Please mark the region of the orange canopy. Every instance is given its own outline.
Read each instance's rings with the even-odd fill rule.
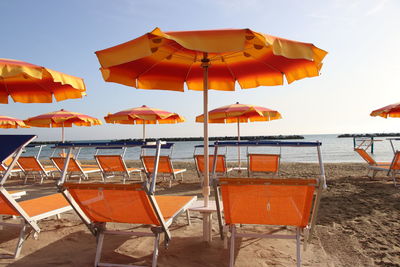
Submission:
[[[274,120],[282,118],[280,112],[259,106],[244,104],[239,104],[238,102],[235,104],[229,105],[217,108],[213,110],[209,111],[209,116],[208,123],[235,123],[240,122],[269,121]],[[196,122],[204,122],[204,116],[203,114],[196,117]]]
[[[100,125],[103,123],[99,119],[86,115],[74,112],[67,111],[63,109],[61,110],[44,114],[29,118],[24,121],[27,125],[37,127],[72,127],[73,124],[77,126],[85,126]]]
[[[370,116],[379,116],[384,118],[391,117],[400,117],[400,103],[395,103],[373,111],[371,112]]]
[[[210,89],[231,91],[235,89],[235,80],[244,89],[261,86],[282,85],[285,77],[288,83],[307,77],[317,77],[322,66],[322,61],[327,52],[316,47],[312,44],[299,42],[276,37],[246,29],[213,30],[174,32],[162,32],[158,27],[151,32],[133,40],[113,47],[95,52],[101,65],[101,71],[105,81],[114,82],[142,89],[158,89],[178,91],[183,91],[185,82],[189,90],[203,90],[203,72],[201,66],[204,53],[207,53],[207,58],[210,62],[208,78]]]
[[[0,116],[0,128],[19,128],[17,127],[24,128],[29,128],[22,120],[6,116]]]
[[[176,113],[174,113],[158,109],[149,107],[145,105],[135,108],[125,110],[112,114],[110,113],[104,118],[107,123],[132,124],[157,124],[155,123],[164,124],[171,124],[183,122],[185,121],[185,118]]]
[[[86,88],[83,79],[69,75],[43,67],[21,61],[6,59],[0,59],[0,103],[6,104],[10,95],[14,102],[29,103],[52,103],[53,94],[57,102],[61,100],[81,98],[86,94]]]

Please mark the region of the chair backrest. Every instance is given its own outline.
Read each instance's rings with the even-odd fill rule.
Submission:
[[[277,173],[279,170],[280,155],[278,154],[248,154],[248,170],[250,173],[253,172],[268,172]]]
[[[127,172],[126,164],[125,163],[121,155],[95,155],[95,158],[100,168],[103,172]]]
[[[314,193],[317,183],[316,179],[297,179],[292,178],[284,179],[264,179],[242,178],[221,178],[219,181],[223,201],[225,222],[228,224],[251,224],[274,225],[286,225],[304,227],[309,223]]]
[[[390,168],[390,170],[400,170],[400,151],[396,151],[396,152],[393,158]]]
[[[164,156],[164,155],[159,157],[158,173],[173,173],[173,169],[171,161],[169,156]],[[141,156],[142,163],[144,168],[147,173],[153,173],[154,167],[155,156]]]
[[[216,173],[226,173],[227,171],[226,163],[226,159],[225,155],[217,155],[216,168]],[[196,167],[198,172],[204,174],[204,155],[197,154],[196,156],[195,154],[195,159]],[[209,155],[209,170],[211,174],[213,166],[214,159],[214,155]]]
[[[75,159],[71,157],[69,162],[67,172],[83,172],[83,171],[79,163]],[[64,166],[66,158],[64,157],[50,157],[51,160],[57,168],[61,171],[64,169]]]
[[[359,148],[355,148],[354,150],[370,165],[375,165],[377,164],[375,160],[373,159],[371,155],[367,154],[369,153],[363,149]]]
[[[123,184],[87,184],[65,183],[62,189],[66,189],[87,217],[93,222],[112,222],[121,223],[144,224],[150,224],[159,226],[160,222],[148,196],[143,187],[143,183]]]
[[[6,196],[0,190],[0,215],[9,215],[18,216],[19,214],[17,210],[15,208],[8,200]]]
[[[43,167],[39,161],[33,156],[28,156],[24,157],[20,157],[18,160],[18,163],[25,172],[45,172],[44,168]]]

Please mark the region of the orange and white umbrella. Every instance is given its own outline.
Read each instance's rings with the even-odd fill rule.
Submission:
[[[381,108],[373,111],[371,112],[370,116],[379,116],[384,118],[391,117],[400,117],[400,103],[395,103]]]
[[[72,112],[61,109],[61,110],[44,114],[29,118],[23,121],[28,125],[35,127],[44,127],[51,128],[62,127],[62,142],[66,141],[65,140],[64,133],[64,127],[72,127],[72,125],[81,126],[87,126],[100,125],[103,123],[99,119],[86,115],[75,112]]]
[[[184,122],[185,118],[179,114],[159,109],[153,108],[144,105],[136,108],[127,109],[113,114],[110,113],[104,118],[107,123],[130,124],[143,124],[143,140],[145,140],[145,124],[172,124]]]
[[[231,91],[235,90],[235,82],[243,89],[265,86],[284,85],[284,77],[288,83],[308,77],[314,77],[319,75],[323,60],[327,52],[311,44],[284,39],[246,29],[241,29],[163,32],[158,27],[151,32],[143,35],[133,40],[96,52],[99,61],[101,65],[101,71],[105,81],[118,83],[141,89],[155,89],[177,91],[184,91],[184,84],[190,90],[203,91],[204,137],[204,180],[203,187],[204,205],[208,206],[210,190],[209,183],[208,126],[208,89]],[[208,219],[204,219],[204,224],[207,224]]]
[[[0,116],[0,128],[30,128],[22,120],[6,116]]]
[[[46,68],[22,61],[7,59],[0,59],[0,103],[7,104],[9,95],[15,102],[28,103],[52,103],[53,95],[57,102],[61,100],[81,98],[87,93],[83,79]]]
[[[240,123],[243,123],[259,121],[269,121],[278,119],[282,118],[280,113],[277,111],[269,109],[264,107],[253,105],[244,104],[240,104],[237,102],[236,104],[228,105],[209,111],[208,116],[208,123],[237,123],[237,127],[238,143],[240,140]],[[203,114],[196,117],[196,122],[204,122],[204,114]],[[240,146],[238,146],[238,157],[239,171],[241,166],[240,157]]]

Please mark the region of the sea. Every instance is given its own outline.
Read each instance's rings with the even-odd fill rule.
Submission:
[[[354,145],[353,138],[338,138],[336,134],[327,134],[325,135],[304,135],[304,139],[288,140],[286,141],[318,141],[322,142],[321,153],[322,151],[322,158],[324,163],[352,162],[364,162],[360,156],[353,151]],[[240,157],[243,162],[246,161],[246,157],[247,153],[266,153],[281,154],[281,162],[318,162],[317,151],[316,147],[249,147],[251,148],[242,147],[240,150]],[[175,142],[172,150],[163,150],[162,154],[169,154],[173,160],[180,161],[193,161],[193,154],[202,154],[202,148],[194,150],[196,145],[201,145],[203,141],[181,141]],[[375,138],[373,158],[378,161],[391,161],[394,153],[389,139],[385,138]],[[96,152],[95,148],[84,148],[79,152],[78,159],[83,160],[93,160]],[[225,153],[228,161],[238,161],[238,147],[229,147],[218,152]],[[124,156],[125,160],[139,160],[140,154],[140,148],[135,147],[133,148],[128,148]],[[44,160],[55,154],[60,153],[55,150],[53,145],[48,145],[42,148],[39,158]],[[103,149],[98,151],[98,154],[118,154],[122,153],[122,149]],[[39,147],[28,147],[24,153],[26,156],[31,155],[37,155]],[[393,141],[394,150],[400,146],[400,141]],[[359,138],[356,138],[356,144],[360,143]],[[106,140],[96,140],[100,142]],[[149,151],[145,153],[155,153]],[[212,153],[212,147],[209,152]],[[284,142],[286,140],[279,140]],[[210,141],[210,144],[214,142]]]

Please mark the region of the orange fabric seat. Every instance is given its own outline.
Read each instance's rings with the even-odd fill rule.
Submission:
[[[248,156],[248,175],[251,176],[255,173],[271,173],[277,175],[279,171],[280,158],[280,154],[257,154],[249,153]]]
[[[141,169],[137,168],[127,168],[126,164],[121,155],[95,155],[96,162],[98,163],[98,167],[101,169],[103,181],[107,180],[106,179],[106,178],[118,175],[122,176],[123,184],[127,180],[125,179],[130,178],[130,174],[134,172],[139,173],[139,174],[141,178]]]
[[[176,175],[181,173],[181,177],[183,181],[183,172],[186,172],[186,169],[175,169],[172,164],[172,162],[169,156],[160,156],[159,159],[158,172],[156,173],[160,174],[165,177],[165,176],[169,176],[170,178],[170,188],[171,186],[172,179],[176,181]],[[145,171],[147,176],[149,177],[153,174],[154,170],[154,166],[155,156],[141,156],[141,159],[144,171]]]
[[[40,183],[42,183],[44,179],[45,178],[49,178],[52,173],[58,171],[57,168],[53,167],[49,168],[43,166],[38,159],[32,156],[24,156],[26,157],[21,157],[18,159],[18,163],[21,168],[22,168],[25,175],[25,179],[24,182],[25,184],[29,176],[32,176],[34,180],[35,179],[37,174],[38,175],[40,179]]]
[[[46,196],[44,196],[39,198],[31,199],[19,202],[19,204],[27,213],[30,217],[32,217],[49,212],[55,210],[67,207],[70,205],[66,200],[62,194],[58,193]]]
[[[368,152],[361,148],[355,148],[354,151],[358,153],[368,164],[368,171],[367,175],[369,175],[370,171],[372,171],[372,178],[374,178],[378,171],[389,171],[391,163],[389,162],[376,162],[375,160]]]
[[[225,155],[217,155],[216,167],[215,171],[217,175],[225,175],[229,172],[232,171],[232,168],[227,168],[226,159]],[[194,155],[196,167],[196,169],[199,177],[203,177],[201,176],[204,175],[204,155]],[[212,172],[214,159],[214,155],[209,155],[209,169],[210,173]]]
[[[69,161],[68,167],[67,170],[67,176],[71,177],[72,176],[74,175],[79,177],[79,181],[80,183],[82,179],[88,179],[88,174],[102,171],[96,165],[92,165],[92,167],[83,167],[75,158],[71,157]],[[53,163],[60,171],[61,172],[63,171],[66,158],[64,157],[54,157],[50,158]]]

